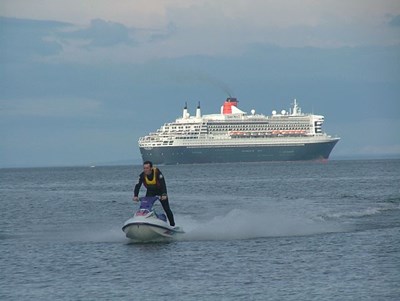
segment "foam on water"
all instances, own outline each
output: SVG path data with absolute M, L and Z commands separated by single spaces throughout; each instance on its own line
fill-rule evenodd
M 207 221 L 197 221 L 189 216 L 185 217 L 180 217 L 180 224 L 186 233 L 184 237 L 185 240 L 223 240 L 246 239 L 266 237 L 289 236 L 299 236 L 344 231 L 343 227 L 335 223 L 322 221 L 317 221 L 304 217 L 291 216 L 287 214 L 283 213 L 267 211 L 260 211 L 252 212 L 248 210 L 242 210 L 234 209 L 223 216 L 217 216 Z
M 391 206 L 371 207 L 345 212 L 338 212 L 319 214 L 313 217 L 305 216 L 299 216 L 285 212 L 281 212 L 267 208 L 258 208 L 257 211 L 251 211 L 247 209 L 236 209 L 230 210 L 227 214 L 215 216 L 205 220 L 199 220 L 196 216 L 176 214 L 177 225 L 181 226 L 186 233 L 178 238 L 186 241 L 201 240 L 230 240 L 288 236 L 302 236 L 338 232 L 346 232 L 354 230 L 348 223 L 344 223 L 343 219 L 361 218 L 381 214 L 386 211 L 400 209 L 397 203 Z M 75 227 L 68 229 L 38 229 L 33 233 L 29 233 L 29 236 L 38 240 L 64 241 L 75 242 L 88 242 L 99 243 L 103 242 L 114 243 L 120 243 L 129 242 L 119 225 L 91 224 L 93 225 L 81 225 L 81 228 Z M 0 239 L 6 239 L 6 236 L 0 234 Z
M 354 210 L 342 212 L 336 212 L 319 215 L 320 218 L 324 220 L 337 220 L 345 218 L 346 219 L 358 218 L 362 218 L 371 216 L 381 214 L 388 211 L 399 210 L 400 206 L 396 204 L 385 203 L 378 207 L 371 207 L 363 208 L 358 210 Z

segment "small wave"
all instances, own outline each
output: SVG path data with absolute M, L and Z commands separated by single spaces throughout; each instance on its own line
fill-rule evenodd
M 395 209 L 397 208 L 389 207 L 370 207 L 368 208 L 356 211 L 342 212 L 334 213 L 330 213 L 317 216 L 323 220 L 332 220 L 346 218 L 361 218 L 375 215 L 380 214 L 383 212 Z
M 340 197 L 338 198 L 343 199 L 364 199 L 364 196 L 362 196 L 355 194 L 347 194 L 345 193 L 338 196 Z
M 0 233 L 0 240 L 11 239 L 18 237 L 17 235 L 13 235 Z
M 246 239 L 266 237 L 293 236 L 300 236 L 343 231 L 342 226 L 331 223 L 312 220 L 307 218 L 291 216 L 282 213 L 269 211 L 261 212 L 252 212 L 245 210 L 234 209 L 224 216 L 218 216 L 208 221 L 202 222 L 190 220 L 190 218 L 182 219 L 182 224 L 186 233 L 184 237 L 185 240 L 223 240 Z
M 400 209 L 400 197 L 392 197 L 390 198 L 389 198 L 384 201 L 385 203 L 398 204 Z

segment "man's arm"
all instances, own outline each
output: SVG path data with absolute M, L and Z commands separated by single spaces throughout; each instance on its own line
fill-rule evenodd
M 141 173 L 139 176 L 139 178 L 137 184 L 135 185 L 134 192 L 134 197 L 138 197 L 139 191 L 143 182 L 143 178 Z

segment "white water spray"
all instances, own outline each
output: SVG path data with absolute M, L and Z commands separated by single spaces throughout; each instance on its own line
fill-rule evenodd
M 268 237 L 291 236 L 299 236 L 333 232 L 339 232 L 343 230 L 339 225 L 331 223 L 318 221 L 303 217 L 296 217 L 281 213 L 268 211 L 262 212 L 263 211 L 252 212 L 245 210 L 234 209 L 224 216 L 217 216 L 208 221 L 202 222 L 196 221 L 188 217 L 180 218 L 180 223 L 183 227 L 186 233 L 184 237 L 185 240 L 223 240 L 246 239 Z

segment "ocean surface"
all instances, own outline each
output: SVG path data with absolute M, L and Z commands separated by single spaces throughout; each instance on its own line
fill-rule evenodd
M 340 160 L 323 162 L 296 162 L 160 166 L 167 183 L 170 202 L 176 221 L 186 232 L 182 239 L 167 243 L 133 243 L 127 239 L 121 229 L 123 222 L 132 215 L 137 206 L 132 200 L 133 186 L 141 170 L 141 166 L 0 169 L 0 300 L 375 300 L 400 300 L 400 160 Z

